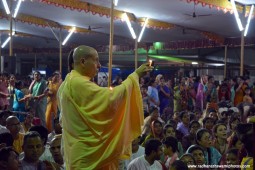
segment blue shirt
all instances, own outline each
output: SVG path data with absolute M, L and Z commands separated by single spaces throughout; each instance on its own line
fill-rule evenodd
M 184 125 L 183 122 L 179 122 L 177 125 L 177 130 L 179 130 L 183 135 L 184 136 L 191 134 L 189 132 L 189 128 Z
M 13 102 L 13 111 L 23 111 L 21 112 L 25 111 L 25 103 L 23 102 L 17 102 L 21 99 L 24 98 L 24 95 L 22 91 L 18 89 L 15 88 L 15 90 Z
M 150 86 L 149 85 L 147 93 L 149 97 L 155 100 L 155 102 L 159 102 L 158 90 L 154 87 Z M 150 106 L 156 106 L 155 103 L 154 103 L 150 101 L 149 100 Z
M 206 160 L 206 164 L 209 165 L 219 165 L 220 159 L 221 159 L 221 155 L 217 149 L 213 147 L 211 147 L 209 148 L 210 152 L 210 161 L 209 158 L 209 154 L 207 150 L 204 150 Z

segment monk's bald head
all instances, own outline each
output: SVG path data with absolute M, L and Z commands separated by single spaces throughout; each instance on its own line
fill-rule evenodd
M 100 62 L 99 61 L 98 53 L 97 52 L 94 48 L 83 45 L 78 47 L 74 50 L 73 58 L 74 60 L 74 69 L 82 75 L 92 78 L 97 74 L 101 66 Z
M 73 56 L 74 62 L 74 63 L 81 62 L 79 61 L 83 58 L 88 59 L 86 58 L 90 58 L 96 55 L 97 55 L 97 53 L 95 49 L 91 47 L 83 45 L 78 47 L 74 50 Z
M 6 127 L 10 132 L 11 134 L 14 138 L 17 137 L 18 133 L 19 135 L 20 127 L 20 122 L 16 116 L 9 116 L 6 120 Z
M 9 116 L 6 120 L 6 122 L 7 126 L 13 123 L 13 122 L 17 122 L 18 121 L 19 123 L 19 119 L 15 116 Z

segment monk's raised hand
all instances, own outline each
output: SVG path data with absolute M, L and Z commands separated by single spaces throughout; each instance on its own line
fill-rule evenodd
M 138 67 L 135 71 L 138 75 L 140 77 L 144 76 L 146 73 L 151 71 L 155 68 L 149 64 L 151 63 L 146 63 L 142 64 L 139 68 Z

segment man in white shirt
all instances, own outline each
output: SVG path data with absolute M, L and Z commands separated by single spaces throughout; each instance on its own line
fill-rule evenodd
M 62 135 L 60 134 L 61 135 L 57 135 L 51 140 L 50 145 L 50 151 L 53 157 L 54 161 L 58 166 L 61 170 L 64 169 L 64 162 L 63 157 L 61 153 L 61 141 Z
M 5 133 L 10 133 L 8 129 L 4 126 L 0 125 L 0 134 Z
M 145 144 L 145 155 L 139 157 L 130 162 L 129 167 L 128 165 L 128 170 L 162 170 L 163 168 L 161 164 L 158 160 L 160 160 L 160 157 L 162 153 L 162 144 L 159 140 L 155 139 L 149 139 Z
M 6 119 L 13 114 L 9 111 L 1 111 L 0 114 L 0 134 L 3 133 L 10 132 L 6 127 Z
M 151 123 L 156 120 L 160 121 L 163 125 L 165 124 L 164 119 L 163 121 L 159 115 L 159 111 L 158 107 L 153 106 L 149 108 L 149 113 L 150 115 L 145 118 L 144 121 L 144 126 L 142 128 L 142 136 L 146 136 L 145 137 L 151 132 Z M 140 141 L 141 143 L 144 141 Z
M 136 138 L 136 139 L 132 141 L 132 154 L 129 160 L 125 160 L 125 168 L 126 170 L 130 162 L 136 158 L 137 158 L 144 155 L 145 151 L 144 147 L 140 146 L 139 145 L 140 138 Z

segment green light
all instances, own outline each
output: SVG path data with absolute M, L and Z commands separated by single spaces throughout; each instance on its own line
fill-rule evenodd
M 161 42 L 155 42 L 153 45 L 155 50 L 159 50 L 163 49 L 163 45 L 165 45 Z
M 146 54 L 146 50 L 142 48 L 138 48 L 138 54 Z
M 162 60 L 164 60 L 176 62 L 189 62 L 191 61 L 187 60 L 180 58 L 169 56 L 165 56 L 153 55 L 149 55 L 150 57 Z

